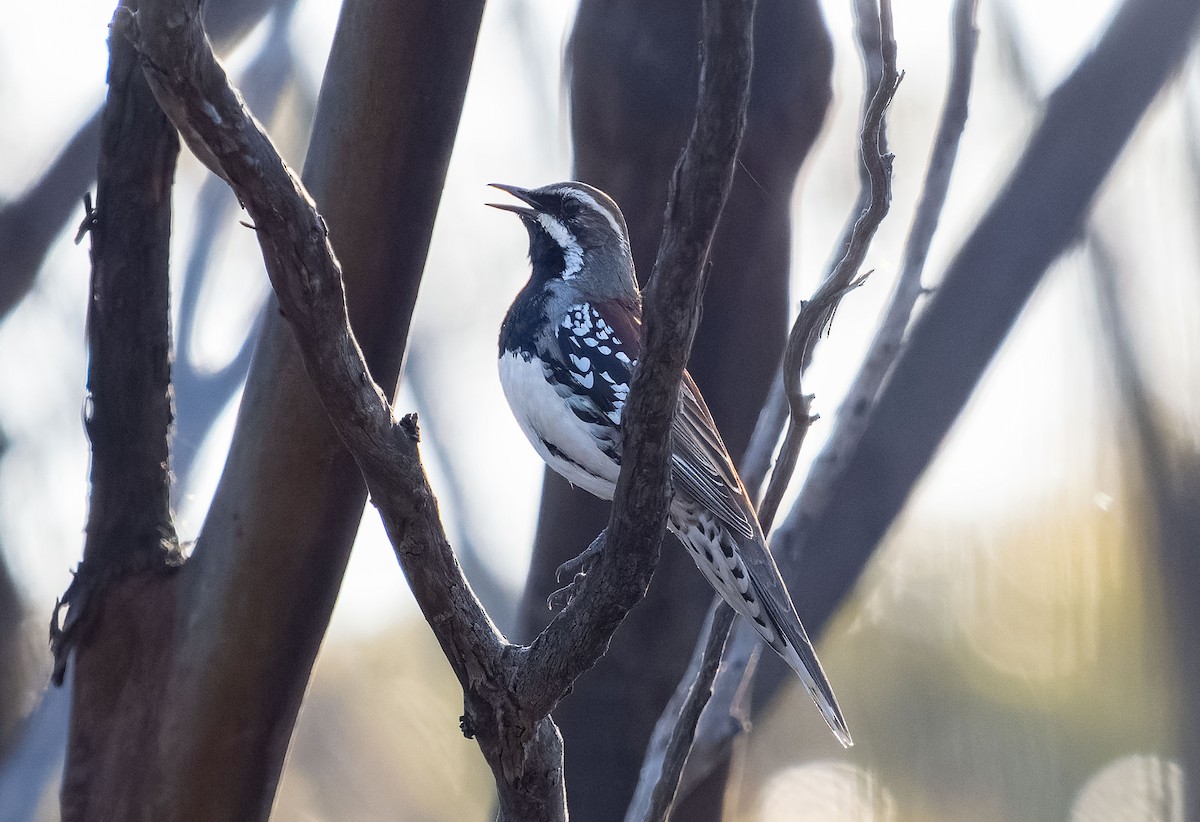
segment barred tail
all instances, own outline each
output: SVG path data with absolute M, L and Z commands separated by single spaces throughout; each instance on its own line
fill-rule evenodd
M 835 696 L 800 620 L 777 568 L 760 534 L 740 539 L 705 510 L 681 508 L 672 512 L 670 527 L 676 533 L 714 589 L 741 615 L 749 619 L 764 641 L 794 669 L 834 734 L 844 747 L 850 747 L 853 743 Z

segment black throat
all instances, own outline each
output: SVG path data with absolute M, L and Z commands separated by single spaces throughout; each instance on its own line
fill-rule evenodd
M 529 234 L 530 248 L 531 276 L 514 301 L 501 326 L 499 340 L 499 352 L 501 356 L 508 352 L 517 352 L 527 361 L 535 355 L 536 336 L 545 323 L 545 304 L 549 296 L 547 285 L 551 280 L 560 278 L 565 268 L 565 258 L 563 248 L 535 221 L 522 218 Z
M 545 323 L 545 305 L 549 295 L 545 279 L 531 278 L 526 284 L 510 307 L 501 325 L 499 337 L 499 353 L 502 357 L 507 352 L 519 353 L 527 362 L 536 354 L 536 336 Z

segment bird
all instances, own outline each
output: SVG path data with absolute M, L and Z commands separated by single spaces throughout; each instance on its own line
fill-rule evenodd
M 570 483 L 602 499 L 612 500 L 620 471 L 623 411 L 642 346 L 641 300 L 626 223 L 618 205 L 603 191 L 582 182 L 560 182 L 533 189 L 498 183 L 490 184 L 521 202 L 486 204 L 517 215 L 528 232 L 531 275 L 505 314 L 499 333 L 499 372 L 502 389 L 520 428 L 544 462 Z M 673 490 L 667 528 L 676 535 L 714 589 L 797 674 L 836 738 L 847 748 L 853 744 L 845 719 L 771 554 L 755 510 L 695 381 L 684 371 L 673 425 L 670 464 Z

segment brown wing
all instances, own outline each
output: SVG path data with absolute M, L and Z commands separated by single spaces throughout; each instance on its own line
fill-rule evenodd
M 745 491 L 703 399 L 690 374 L 685 372 L 680 388 L 679 404 L 673 427 L 673 477 L 676 495 L 700 504 L 714 514 L 734 532 L 752 540 L 760 530 Z

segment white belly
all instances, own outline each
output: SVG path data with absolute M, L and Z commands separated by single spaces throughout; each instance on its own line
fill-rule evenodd
M 619 464 L 608 457 L 597 445 L 590 426 L 574 414 L 546 380 L 542 366 L 535 360 L 526 361 L 518 354 L 503 354 L 499 360 L 500 381 L 508 402 L 519 425 L 537 452 L 552 469 L 571 483 L 602 499 L 611 499 L 619 473 Z

